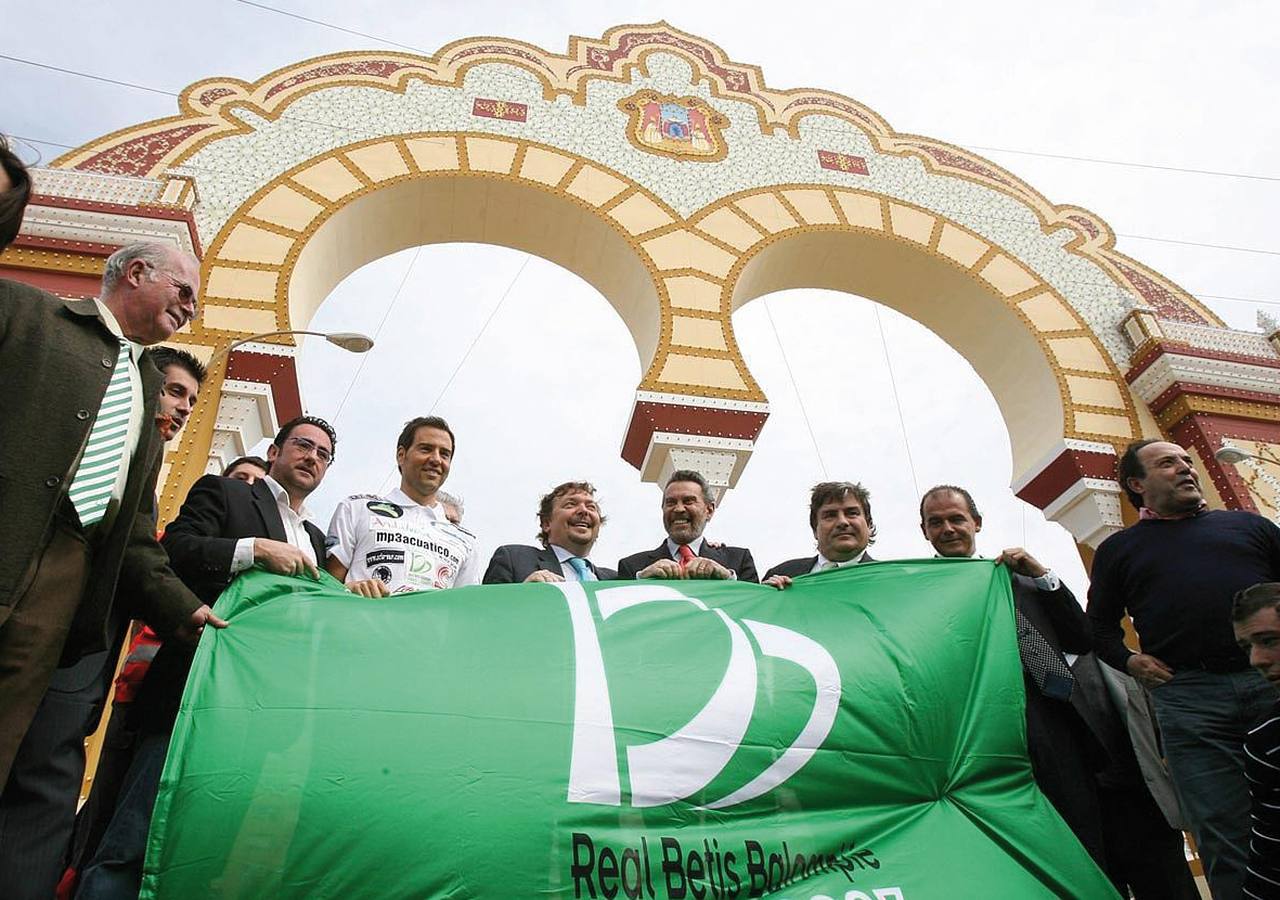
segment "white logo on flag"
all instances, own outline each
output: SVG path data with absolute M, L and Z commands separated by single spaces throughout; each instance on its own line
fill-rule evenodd
M 627 761 L 633 807 L 658 806 L 689 797 L 706 787 L 725 767 L 739 747 L 753 716 L 757 687 L 757 659 L 745 632 L 750 631 L 764 655 L 787 660 L 808 671 L 817 688 L 813 711 L 793 743 L 769 766 L 744 786 L 705 806 L 715 810 L 748 801 L 784 783 L 814 755 L 834 724 L 841 694 L 840 673 L 830 653 L 813 639 L 786 628 L 747 619 L 738 622 L 665 584 L 641 584 L 601 590 L 595 593 L 602 622 L 622 610 L 648 602 L 685 602 L 720 618 L 730 635 L 730 657 L 723 679 L 702 710 L 674 733 L 655 742 L 627 747 Z M 555 583 L 565 596 L 573 629 L 576 660 L 574 728 L 568 790 L 568 802 L 621 805 L 621 791 L 611 704 L 602 652 L 585 590 L 578 582 Z

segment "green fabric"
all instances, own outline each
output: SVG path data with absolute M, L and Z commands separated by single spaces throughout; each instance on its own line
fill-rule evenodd
M 1024 700 L 1008 575 L 987 560 L 924 560 L 867 564 L 800 578 L 786 591 L 733 582 L 612 582 L 483 586 L 370 600 L 345 593 L 331 578 L 318 582 L 251 572 L 230 587 L 216 608 L 231 626 L 205 632 L 182 705 L 152 823 L 144 897 L 538 897 L 723 898 L 758 896 L 855 900 L 954 898 L 1115 897 L 1108 882 L 1034 786 L 1025 751 Z

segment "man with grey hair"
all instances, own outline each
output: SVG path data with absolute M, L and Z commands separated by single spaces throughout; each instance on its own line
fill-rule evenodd
M 108 258 L 100 299 L 63 300 L 18 282 L 0 280 L 0 377 L 9 398 L 0 421 L 0 507 L 6 515 L 6 551 L 0 558 L 0 785 L 0 803 L 7 799 L 9 768 L 56 669 L 110 646 L 130 618 L 141 618 L 164 635 L 194 640 L 205 624 L 225 625 L 171 573 L 165 553 L 156 542 L 154 490 L 164 442 L 153 424 L 162 378 L 143 347 L 167 339 L 195 316 L 200 267 L 193 256 L 163 245 L 135 243 Z M 48 896 L 53 885 L 35 885 L 22 876 L 3 879 L 7 897 Z M 0 871 L 21 872 L 23 861 L 6 859 L 8 845 L 0 841 Z
M 436 495 L 444 510 L 446 518 L 455 526 L 461 524 L 465 510 L 462 499 L 441 489 Z

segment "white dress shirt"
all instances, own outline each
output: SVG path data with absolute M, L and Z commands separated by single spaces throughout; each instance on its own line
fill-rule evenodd
M 309 511 L 304 505 L 296 513 L 291 506 L 287 492 L 281 485 L 268 475 L 264 475 L 260 480 L 268 486 L 274 496 L 283 524 L 287 542 L 300 550 L 312 564 L 317 564 L 314 548 L 309 534 L 304 526 L 304 521 L 314 521 Z M 231 565 L 231 574 L 235 575 L 254 566 L 254 537 L 245 537 L 237 541 Z
M 577 571 L 568 561 L 570 559 L 578 556 L 578 555 L 558 545 L 551 544 L 550 548 L 554 553 L 561 566 L 563 576 L 566 581 L 581 581 Z M 588 557 L 580 556 L 583 560 L 589 562 Z
M 826 570 L 830 568 L 837 568 L 855 565 L 861 563 L 866 552 L 865 548 L 857 556 L 847 561 L 839 562 L 829 560 L 819 551 L 816 561 L 810 571 L 811 574 Z

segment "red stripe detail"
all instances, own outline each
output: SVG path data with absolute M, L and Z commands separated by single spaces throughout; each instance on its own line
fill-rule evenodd
M 47 270 L 17 268 L 0 264 L 0 277 L 28 284 L 58 296 L 79 299 L 96 297 L 100 289 L 100 279 L 97 275 Z
M 295 362 L 294 358 L 237 349 L 230 354 L 225 378 L 271 385 L 277 419 L 281 424 L 302 414 L 302 410 Z
M 192 212 L 179 208 L 146 204 L 130 205 L 71 198 L 42 194 L 32 194 L 28 206 L 70 209 L 115 214 L 134 218 L 153 219 L 160 219 L 183 222 L 187 225 L 196 256 L 202 258 L 203 252 Z M 123 245 L 114 245 L 114 250 Z M 20 235 L 19 242 L 24 239 Z
M 1232 401 L 1246 400 L 1273 406 L 1280 406 L 1280 394 L 1271 393 L 1195 383 L 1178 382 L 1173 384 L 1154 399 L 1150 405 L 1152 413 L 1159 414 L 1181 396 L 1190 395 L 1212 397 Z
M 1118 459 L 1115 454 L 1067 449 L 1052 461 L 1016 494 L 1021 499 L 1043 509 L 1061 496 L 1074 484 L 1084 478 L 1107 480 L 1115 480 Z
M 1280 358 L 1256 356 L 1218 351 L 1195 347 L 1184 343 L 1166 342 L 1159 342 L 1129 369 L 1125 376 L 1127 381 L 1132 384 L 1156 359 L 1165 354 L 1223 361 L 1229 361 L 1280 369 Z
M 708 436 L 747 440 L 756 440 L 769 414 L 743 411 L 640 401 L 635 404 L 630 426 L 623 445 L 622 457 L 637 469 L 641 468 L 654 432 L 669 432 L 688 435 Z

